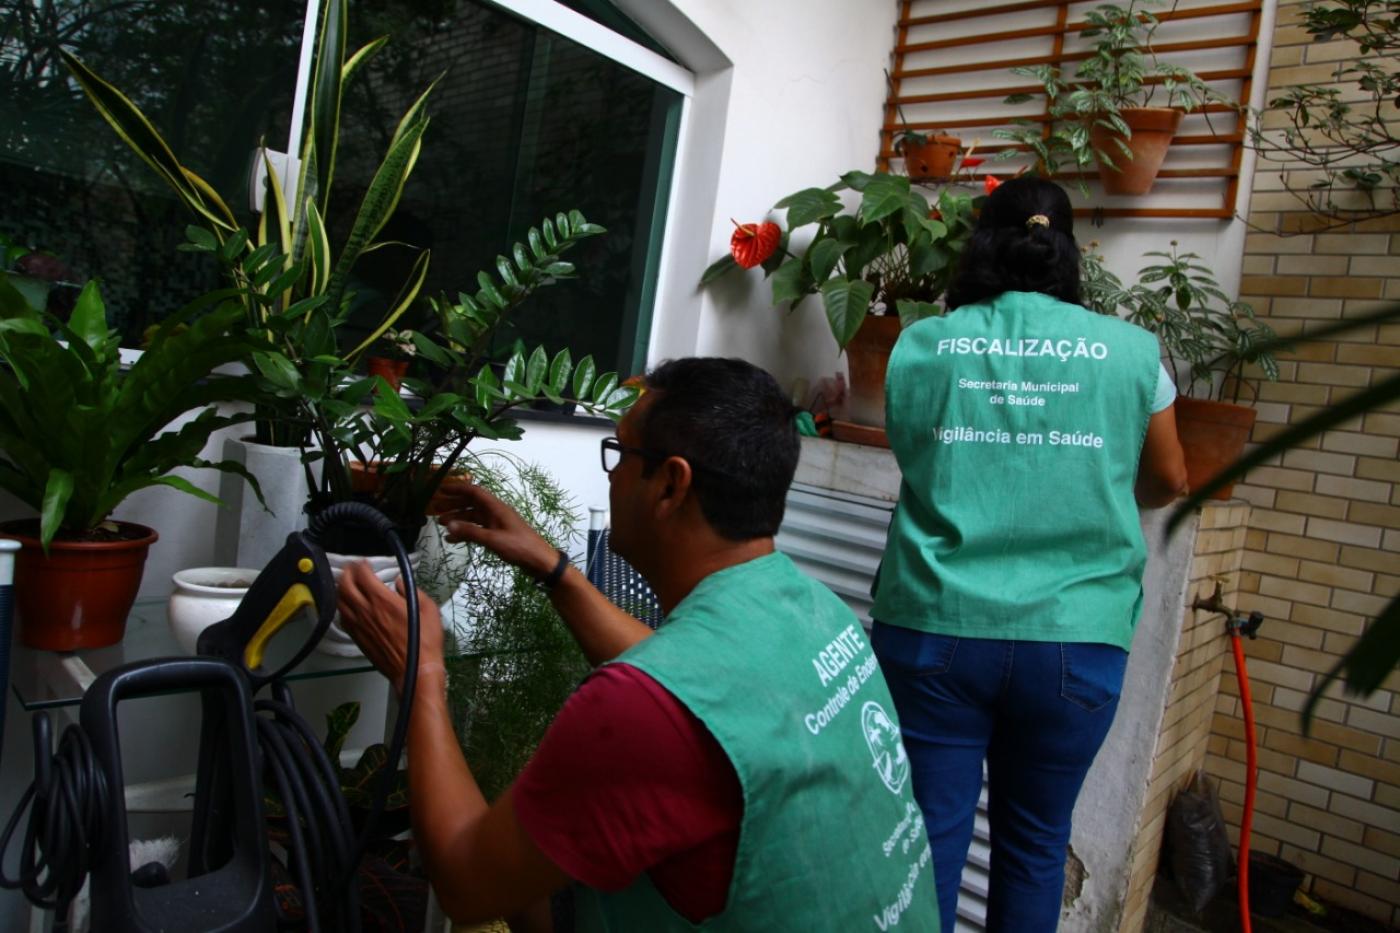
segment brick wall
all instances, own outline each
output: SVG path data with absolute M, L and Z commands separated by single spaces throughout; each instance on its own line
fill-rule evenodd
M 1260 609 L 1268 618 L 1260 639 L 1247 645 L 1259 740 L 1259 785 L 1252 848 L 1289 859 L 1310 873 L 1305 886 L 1319 896 L 1388 923 L 1400 923 L 1400 680 L 1395 674 L 1370 698 L 1347 697 L 1335 685 L 1319 705 L 1310 737 L 1302 736 L 1298 713 L 1309 691 L 1400 588 L 1400 467 L 1397 461 L 1400 407 L 1390 406 L 1323 435 L 1252 472 L 1236 494 L 1253 504 L 1236 600 L 1242 610 Z M 1400 216 L 1331 228 L 1284 189 L 1277 167 L 1262 163 L 1255 177 L 1241 295 L 1282 334 L 1305 337 L 1310 329 L 1400 300 Z M 1302 342 L 1281 358 L 1281 379 L 1259 389 L 1257 441 L 1392 374 L 1400 365 L 1400 325 L 1357 330 L 1332 341 Z M 1312 43 L 1299 24 L 1300 2 L 1281 2 L 1270 76 L 1271 90 L 1302 82 L 1330 82 L 1337 62 L 1357 55 L 1353 43 Z M 1223 672 L 1206 765 L 1222 783 L 1222 801 L 1233 839 L 1241 815 L 1245 751 L 1237 685 L 1228 664 Z M 1294 186 L 1306 186 L 1309 177 L 1295 174 Z
M 1222 617 L 1182 607 L 1184 615 L 1166 707 L 1157 740 L 1149 783 L 1131 853 L 1132 869 L 1119 929 L 1124 933 L 1142 929 L 1159 860 L 1167 810 L 1177 791 L 1188 784 L 1194 772 L 1206 762 L 1209 746 L 1215 746 L 1211 723 L 1217 718 L 1217 698 L 1222 669 L 1231 650 Z M 1211 594 L 1218 579 L 1226 606 L 1235 603 L 1250 508 L 1237 502 L 1208 504 L 1202 511 L 1187 594 L 1188 603 Z

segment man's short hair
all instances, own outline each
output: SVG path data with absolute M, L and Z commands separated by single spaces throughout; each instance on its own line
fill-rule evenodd
M 770 373 L 744 360 L 693 356 L 665 362 L 644 377 L 649 400 L 640 429 L 641 446 L 657 453 L 684 457 L 692 466 L 692 485 L 704 517 L 720 536 L 734 542 L 775 535 L 782 520 L 787 492 L 794 475 L 800 449 L 794 408 Z

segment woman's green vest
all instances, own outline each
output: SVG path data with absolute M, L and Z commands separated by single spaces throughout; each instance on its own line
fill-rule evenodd
M 904 329 L 891 356 L 886 383 L 887 435 L 903 476 L 899 502 L 891 524 L 872 615 L 881 622 L 918 630 L 970 637 L 1105 643 L 1128 649 L 1141 606 L 1146 550 L 1133 490 L 1160 364 L 1156 338 L 1141 328 L 1038 293 L 1010 292 Z
M 710 931 L 936 931 L 939 927 L 929 844 L 910 786 L 910 771 L 889 693 L 859 621 L 837 597 L 804 574 L 784 555 L 775 553 L 709 575 L 677 606 L 658 633 L 616 658 L 651 675 L 702 721 L 728 755 L 742 786 L 744 810 L 733 876 L 725 910 L 697 927 L 672 910 L 645 874 L 622 893 L 611 894 L 580 888 L 576 905 L 579 930 L 639 933 L 700 929 Z

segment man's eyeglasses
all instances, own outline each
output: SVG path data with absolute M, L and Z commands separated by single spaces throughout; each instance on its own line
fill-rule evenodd
M 665 460 L 669 455 L 640 448 L 624 445 L 615 437 L 604 437 L 601 442 L 601 461 L 604 472 L 609 474 L 615 470 L 620 463 L 624 454 L 631 453 L 653 462 L 660 462 Z

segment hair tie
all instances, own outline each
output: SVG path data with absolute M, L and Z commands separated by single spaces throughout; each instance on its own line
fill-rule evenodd
M 1027 218 L 1025 225 L 1028 230 L 1035 226 L 1039 226 L 1049 228 L 1050 224 L 1050 220 L 1047 215 L 1041 214 L 1033 214 Z

